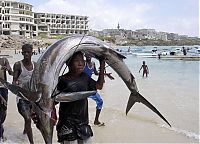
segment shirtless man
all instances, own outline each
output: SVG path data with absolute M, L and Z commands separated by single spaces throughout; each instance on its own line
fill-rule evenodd
M 24 56 L 23 60 L 19 61 L 15 63 L 13 68 L 14 72 L 13 77 L 13 84 L 19 85 L 20 87 L 27 88 L 27 83 L 30 79 L 34 68 L 35 63 L 33 61 L 32 63 L 31 56 L 32 58 L 33 49 L 32 45 L 28 44 L 24 44 L 22 47 L 22 55 Z M 23 134 L 27 134 L 29 141 L 31 144 L 35 143 L 33 141 L 33 137 L 31 125 L 31 116 L 30 118 L 31 110 L 31 103 L 28 101 L 17 96 L 17 105 L 19 113 L 23 116 L 24 120 L 25 121 Z
M 143 69 L 143 78 L 146 73 L 146 78 L 148 76 L 149 72 L 148 66 L 145 64 L 145 61 L 143 61 L 143 64 L 140 69 L 139 72 L 140 74 L 140 70 Z

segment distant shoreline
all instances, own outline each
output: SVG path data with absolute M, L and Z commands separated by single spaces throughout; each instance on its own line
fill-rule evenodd
M 42 38 L 28 38 L 16 36 L 10 36 L 0 35 L 0 50 L 20 50 L 22 45 L 25 43 L 28 43 L 33 45 L 34 49 L 42 48 L 46 48 L 47 47 L 53 43 L 59 40 L 60 39 Z M 200 45 L 200 39 L 192 40 L 194 39 L 187 39 L 183 40 L 164 41 L 160 40 L 135 40 L 125 41 L 127 42 L 119 45 L 115 44 L 118 42 L 113 43 L 109 42 L 108 43 L 111 47 L 115 47 L 122 46 L 120 47 L 127 46 L 139 46 L 137 47 L 144 46 L 189 46 Z

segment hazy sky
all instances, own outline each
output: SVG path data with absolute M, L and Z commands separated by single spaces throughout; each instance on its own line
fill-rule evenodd
M 133 30 L 145 28 L 149 28 L 156 29 L 156 31 L 161 31 L 170 32 L 192 36 L 199 36 L 199 0 L 16 0 L 29 3 L 33 5 L 33 10 L 37 12 L 41 12 L 60 13 L 76 15 L 84 15 L 89 16 L 89 28 L 95 30 L 100 30 L 110 28 L 117 28 L 118 21 L 120 25 L 120 28 L 125 29 Z

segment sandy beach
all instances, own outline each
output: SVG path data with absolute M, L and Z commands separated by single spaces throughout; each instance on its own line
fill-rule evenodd
M 167 119 L 168 119 L 172 126 L 171 128 L 161 119 L 154 113 L 142 104 L 136 104 L 131 110 L 127 117 L 125 113 L 126 104 L 130 93 L 123 82 L 112 69 L 108 68 L 108 71 L 112 72 L 116 80 L 112 81 L 107 78 L 103 90 L 100 91 L 104 101 L 104 106 L 100 118 L 101 121 L 105 122 L 106 126 L 102 127 L 94 126 L 93 123 L 95 112 L 95 102 L 89 99 L 89 107 L 90 121 L 94 134 L 92 138 L 93 143 L 199 143 L 199 112 L 198 108 L 199 106 L 198 85 L 190 89 L 192 91 L 187 91 L 187 86 L 183 85 L 185 81 L 173 80 L 164 73 L 162 77 L 151 76 L 155 72 L 150 64 L 150 76 L 151 77 L 145 79 L 141 77 L 136 66 L 141 64 L 141 59 L 137 60 L 137 64 L 131 57 L 126 60 L 129 61 L 128 65 L 135 75 L 137 84 L 141 94 L 156 106 Z M 27 136 L 22 134 L 23 130 L 23 121 L 22 116 L 18 113 L 16 105 L 16 96 L 9 92 L 9 96 L 7 116 L 4 126 L 5 126 L 5 135 L 7 139 L 4 143 L 28 143 Z M 44 143 L 43 139 L 38 129 L 32 124 L 35 144 Z M 14 51 L 6 51 L 5 53 L 13 56 L 12 58 L 8 58 L 10 62 L 11 66 L 13 66 L 14 62 L 21 59 L 21 54 L 14 55 Z M 54 127 L 54 132 L 53 143 L 57 143 L 56 132 Z M 8 81 L 12 83 L 12 77 L 8 75 Z M 193 81 L 193 78 L 190 79 L 188 75 L 186 79 Z M 173 86 L 178 82 L 180 83 L 177 87 Z M 33 56 L 33 59 L 37 59 L 38 56 Z M 172 86 L 167 85 L 169 80 Z M 192 84 L 199 84 L 196 81 Z M 189 94 L 192 98 L 188 99 Z M 179 77 L 178 73 L 175 77 Z M 168 77 L 168 81 L 166 77 Z M 56 106 L 57 110 L 58 106 Z

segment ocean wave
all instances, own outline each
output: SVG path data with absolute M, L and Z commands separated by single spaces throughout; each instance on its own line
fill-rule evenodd
M 169 127 L 166 125 L 162 125 L 158 124 L 160 127 L 168 129 L 175 132 L 179 134 L 182 134 L 190 138 L 192 138 L 198 140 L 200 139 L 200 134 L 197 134 L 193 132 L 181 129 L 174 127 Z

